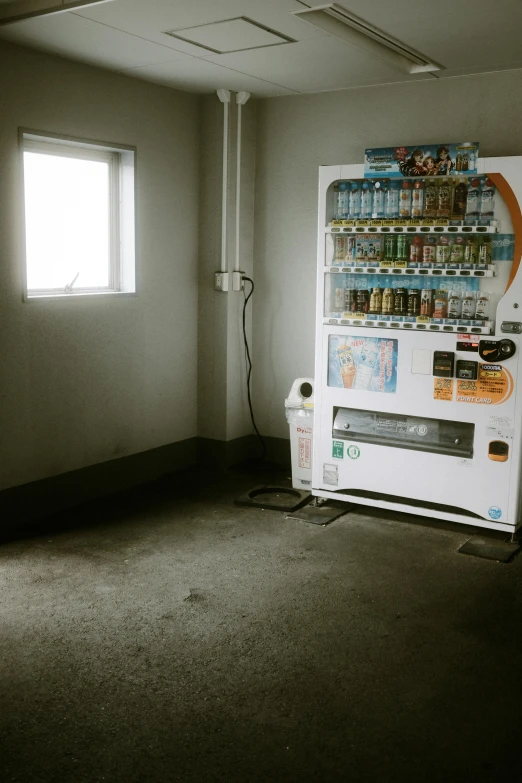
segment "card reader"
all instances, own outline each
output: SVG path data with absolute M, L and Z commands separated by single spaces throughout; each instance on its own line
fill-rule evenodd
M 433 375 L 437 377 L 450 378 L 454 377 L 454 359 L 455 355 L 454 352 L 434 351 L 433 366 Z

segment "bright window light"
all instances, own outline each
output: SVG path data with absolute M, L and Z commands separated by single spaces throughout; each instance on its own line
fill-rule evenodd
M 28 297 L 57 296 L 71 296 L 96 293 L 113 293 L 134 290 L 134 153 L 85 143 L 75 143 L 24 134 L 23 150 L 26 258 L 26 293 Z

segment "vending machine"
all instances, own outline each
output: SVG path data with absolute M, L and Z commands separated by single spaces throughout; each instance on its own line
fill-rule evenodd
M 365 164 L 320 167 L 319 202 L 313 482 L 313 495 L 514 533 L 521 523 L 522 373 L 521 350 L 522 318 L 522 214 L 522 157 L 478 158 L 478 145 L 439 145 L 446 155 L 422 148 L 394 155 L 395 165 L 387 168 L 386 155 L 367 151 Z M 438 159 L 434 172 L 428 168 Z

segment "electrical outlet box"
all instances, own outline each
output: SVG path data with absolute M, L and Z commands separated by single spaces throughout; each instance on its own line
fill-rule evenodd
M 229 292 L 229 272 L 215 272 L 214 279 L 214 290 L 216 291 Z
M 232 274 L 232 291 L 240 291 L 244 289 L 244 282 L 243 278 L 244 272 L 240 271 L 234 271 Z

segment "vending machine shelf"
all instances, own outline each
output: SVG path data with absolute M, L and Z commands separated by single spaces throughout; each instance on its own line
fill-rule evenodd
M 480 321 L 426 318 L 422 316 L 415 317 L 401 316 L 385 316 L 362 314 L 354 314 L 347 317 L 325 317 L 322 322 L 326 325 L 333 325 L 395 329 L 411 329 L 416 330 L 484 334 L 492 334 L 494 329 L 494 321 Z
M 336 273 L 347 273 L 377 275 L 381 274 L 390 275 L 418 275 L 459 277 L 496 277 L 496 271 L 495 265 L 491 264 L 487 265 L 476 265 L 477 268 L 471 268 L 462 264 L 456 265 L 451 268 L 433 265 L 433 269 L 418 265 L 414 266 L 390 266 L 380 265 L 368 266 L 364 264 L 358 265 L 354 262 L 354 264 L 349 266 L 328 266 L 324 267 L 325 273 L 335 274 Z
M 476 233 L 481 234 L 498 233 L 498 224 L 495 220 L 488 225 L 436 225 L 434 220 L 429 222 L 434 225 L 420 224 L 410 224 L 405 219 L 402 224 L 382 225 L 383 221 L 374 220 L 360 221 L 339 221 L 333 221 L 325 228 L 325 232 L 334 234 L 343 233 L 396 233 L 427 234 L 431 233 L 470 234 Z

